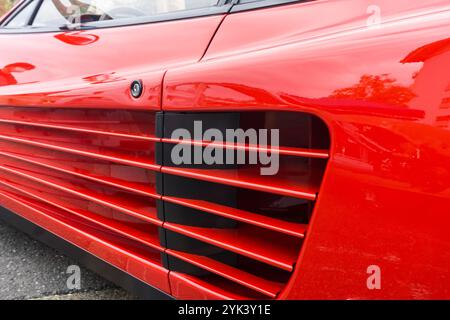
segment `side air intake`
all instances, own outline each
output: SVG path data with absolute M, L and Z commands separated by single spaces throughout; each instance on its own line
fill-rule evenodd
M 0 111 L 0 204 L 40 226 L 137 278 L 178 298 L 276 299 L 287 283 L 296 265 L 314 208 L 329 155 L 330 138 L 325 124 L 315 116 L 303 113 L 271 111 L 257 112 L 182 113 L 127 110 L 2 107 Z M 224 134 L 227 129 L 279 129 L 279 149 L 275 151 L 279 157 L 279 169 L 275 175 L 261 175 L 262 164 L 214 163 L 176 164 L 171 156 L 173 149 L 181 143 L 189 148 L 204 148 L 213 145 L 215 152 L 226 149 L 236 156 L 242 151 L 247 157 L 253 152 L 268 151 L 269 147 L 259 143 L 234 143 L 228 145 L 196 137 L 194 124 L 201 121 L 204 131 L 213 128 Z M 172 138 L 172 132 L 183 128 L 192 138 L 181 141 Z

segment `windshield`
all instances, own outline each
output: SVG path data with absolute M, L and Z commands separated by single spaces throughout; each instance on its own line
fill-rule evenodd
M 220 1 L 216 0 L 45 0 L 34 20 L 33 26 L 41 27 L 46 26 L 64 25 L 70 23 L 83 23 L 100 21 L 149 16 L 179 11 L 204 8 L 217 6 Z

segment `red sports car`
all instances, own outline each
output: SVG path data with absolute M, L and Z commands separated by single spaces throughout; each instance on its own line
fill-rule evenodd
M 0 22 L 0 216 L 39 239 L 74 256 L 83 264 L 145 298 L 215 299 L 450 299 L 450 4 L 448 0 L 239 0 L 22 0 Z

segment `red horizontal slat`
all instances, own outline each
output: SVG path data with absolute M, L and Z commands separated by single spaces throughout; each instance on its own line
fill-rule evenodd
M 221 205 L 201 200 L 177 198 L 175 197 L 163 196 L 162 200 L 194 209 L 206 212 L 256 226 L 300 238 L 304 238 L 307 227 L 307 225 L 290 222 L 261 215 L 242 210 Z
M 239 150 L 250 152 L 276 153 L 281 155 L 303 157 L 323 159 L 329 158 L 329 151 L 325 149 L 312 149 L 306 148 L 286 147 L 280 146 L 276 149 L 254 145 L 234 144 L 225 142 L 221 143 L 209 141 L 181 140 L 166 138 L 160 140 L 165 143 L 178 144 L 184 144 L 196 146 L 220 148 L 226 149 Z
M 162 139 L 152 136 L 140 135 L 106 131 L 91 129 L 68 125 L 67 124 L 63 125 L 46 122 L 40 119 L 40 122 L 33 122 L 18 120 L 4 119 L 0 118 L 0 123 L 10 124 L 17 125 L 23 125 L 51 129 L 64 130 L 85 133 L 102 135 L 109 136 L 140 140 L 148 141 L 153 142 L 158 142 Z
M 109 151 L 102 151 L 102 153 L 95 152 L 86 145 L 75 145 L 53 141 L 51 142 L 47 141 L 43 142 L 33 138 L 0 134 L 0 139 L 1 139 L 18 143 L 56 150 L 80 155 L 97 159 L 145 168 L 151 170 L 158 171 L 161 166 L 154 164 L 153 160 L 145 159 L 138 159 L 129 157 L 123 154 L 119 154 Z
M 146 203 L 137 203 L 128 199 L 105 195 L 90 191 L 79 186 L 71 185 L 60 179 L 56 179 L 52 177 L 30 171 L 3 165 L 0 165 L 0 170 L 40 183 L 47 186 L 94 202 L 119 211 L 142 220 L 147 221 L 156 225 L 162 225 L 162 223 L 157 217 L 156 208 L 152 208 L 150 209 Z
M 101 183 L 112 186 L 139 194 L 152 197 L 153 198 L 161 198 L 156 193 L 153 187 L 149 184 L 135 183 L 109 177 L 93 175 L 86 170 L 77 169 L 76 171 L 65 165 L 64 161 L 57 162 L 49 160 L 44 157 L 37 158 L 36 154 L 31 155 L 33 156 L 19 154 L 0 150 L 0 155 L 27 162 L 28 163 L 41 166 L 61 172 L 79 177 Z
M 196 266 L 235 282 L 239 284 L 263 294 L 271 298 L 275 298 L 283 286 L 283 284 L 270 281 L 253 275 L 249 273 L 206 257 L 177 251 L 168 249 L 166 253 L 177 258 Z
M 205 228 L 188 226 L 170 223 L 165 222 L 164 228 L 184 235 L 216 246 L 245 256 L 287 271 L 292 271 L 298 255 L 298 248 L 292 241 L 292 237 L 290 243 L 284 241 L 279 237 L 271 237 L 266 234 L 253 230 L 249 232 L 247 228 L 231 229 Z
M 318 190 L 318 181 L 293 181 L 287 178 L 275 176 L 260 176 L 258 173 L 241 170 L 199 169 L 193 169 L 170 167 L 162 167 L 161 172 L 190 178 L 243 188 L 272 193 L 309 200 L 315 200 Z

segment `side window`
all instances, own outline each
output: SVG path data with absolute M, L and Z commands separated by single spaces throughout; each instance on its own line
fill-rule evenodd
M 84 23 L 131 18 L 141 18 L 150 17 L 156 15 L 180 11 L 198 9 L 217 6 L 223 1 L 217 0 L 44 0 L 33 22 L 33 27 L 58 27 L 72 23 Z
M 38 2 L 39 1 L 33 1 L 27 5 L 23 8 L 8 21 L 5 26 L 7 28 L 19 28 L 26 27 L 29 23 Z

